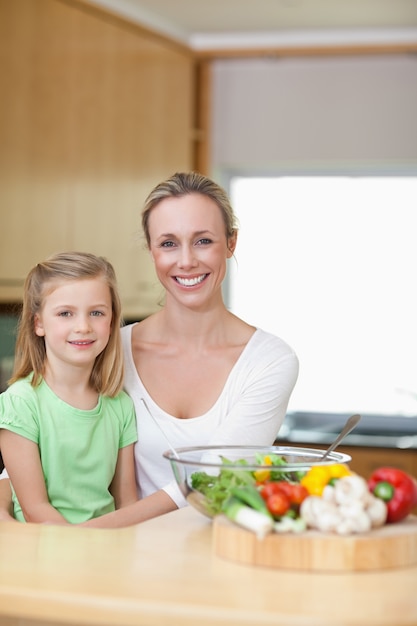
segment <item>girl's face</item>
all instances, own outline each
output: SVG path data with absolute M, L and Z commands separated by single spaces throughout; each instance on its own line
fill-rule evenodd
M 153 208 L 149 218 L 150 249 L 155 265 L 157 276 L 169 295 L 189 306 L 200 307 L 212 300 L 212 297 L 221 298 L 221 287 L 226 271 L 226 260 L 232 256 L 236 243 L 236 236 L 226 240 L 225 226 L 221 211 L 214 201 L 198 192 L 175 198 L 166 198 Z
M 52 364 L 64 363 L 80 366 L 92 367 L 97 356 L 105 349 L 110 337 L 112 317 L 112 304 L 110 290 L 104 279 L 98 277 L 90 279 L 53 281 L 45 286 L 45 293 L 41 310 L 35 317 L 35 331 L 38 336 L 44 337 L 48 362 Z

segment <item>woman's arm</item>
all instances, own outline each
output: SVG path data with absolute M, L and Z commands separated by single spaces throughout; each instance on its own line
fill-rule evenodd
M 115 508 L 118 509 L 134 503 L 138 500 L 137 495 L 135 475 L 134 450 L 134 445 L 132 444 L 119 450 L 118 458 L 116 466 L 115 474 L 110 487 L 110 491 L 115 501 Z
M 177 506 L 164 490 L 160 490 L 146 497 L 120 509 L 97 518 L 79 524 L 79 526 L 94 528 L 120 528 L 135 525 L 150 519 L 167 513 L 176 510 Z
M 64 517 L 50 504 L 45 483 L 37 444 L 24 437 L 5 429 L 0 429 L 0 443 L 3 459 L 26 522 L 67 523 Z

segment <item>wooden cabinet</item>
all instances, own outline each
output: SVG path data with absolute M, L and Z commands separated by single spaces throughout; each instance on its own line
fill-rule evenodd
M 0 3 L 0 215 L 1 227 L 0 264 L 0 302 L 20 300 L 24 276 L 36 262 L 55 251 L 67 249 L 85 250 L 106 256 L 116 266 L 125 318 L 142 317 L 156 309 L 162 293 L 140 236 L 140 211 L 145 198 L 154 185 L 176 171 L 193 168 L 194 58 L 187 49 L 80 2 L 49 0 L 39 2 L 16 1 Z
M 401 469 L 417 478 L 417 449 L 403 449 L 383 447 L 357 446 L 347 446 L 342 444 L 338 446 L 336 451 L 345 453 L 351 456 L 352 459 L 349 465 L 353 471 L 366 478 L 377 468 L 383 466 L 392 466 Z M 277 439 L 274 445 L 289 445 L 297 447 L 307 447 L 326 450 L 328 445 L 305 442 L 299 442 L 295 443 L 284 440 Z
M 355 447 L 351 446 L 339 446 L 338 451 L 347 453 L 353 458 L 349 466 L 359 474 L 367 478 L 377 468 L 383 466 L 392 466 L 401 469 L 414 476 L 417 477 L 417 450 L 410 450 L 412 449 L 403 450 L 387 448 Z

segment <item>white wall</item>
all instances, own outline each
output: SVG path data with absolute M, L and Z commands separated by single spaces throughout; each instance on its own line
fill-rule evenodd
M 417 55 L 363 57 L 219 60 L 214 64 L 213 97 L 212 173 L 227 189 L 231 176 L 303 174 L 412 174 L 407 206 L 396 193 L 387 197 L 392 230 L 377 225 L 383 204 L 376 194 L 366 198 L 362 192 L 356 199 L 339 197 L 324 188 L 299 201 L 304 184 L 283 200 L 282 188 L 263 197 L 259 188 L 251 195 L 245 187 L 243 197 L 231 196 L 241 225 L 235 263 L 231 263 L 225 287 L 226 300 L 232 311 L 252 323 L 283 337 L 293 346 L 300 358 L 300 375 L 288 409 L 397 414 L 416 412 L 415 377 L 415 304 L 409 304 L 415 261 L 414 246 L 407 239 L 413 232 L 401 211 L 409 205 L 411 214 L 417 209 Z M 368 208 L 374 213 L 368 231 L 363 227 Z M 383 321 L 380 312 L 388 314 L 381 328 L 375 321 Z M 305 228 L 298 233 L 296 217 Z M 327 201 L 329 213 L 322 215 Z M 308 215 L 299 217 L 305 207 Z M 356 265 L 350 262 L 354 252 Z
M 417 167 L 417 55 L 383 55 L 377 56 L 290 58 L 227 59 L 215 61 L 213 71 L 213 99 L 212 172 L 218 176 L 226 170 L 244 169 L 262 171 L 280 168 L 324 167 L 328 170 L 346 166 L 396 169 Z

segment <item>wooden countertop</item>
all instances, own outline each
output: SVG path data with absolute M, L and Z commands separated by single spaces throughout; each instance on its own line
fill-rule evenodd
M 210 521 L 189 507 L 136 526 L 120 530 L 98 530 L 67 527 L 0 523 L 0 626 L 64 625 L 165 626 L 273 626 L 385 626 L 417 625 L 417 567 L 360 573 L 303 573 L 243 565 L 223 560 L 212 553 L 212 526 Z

